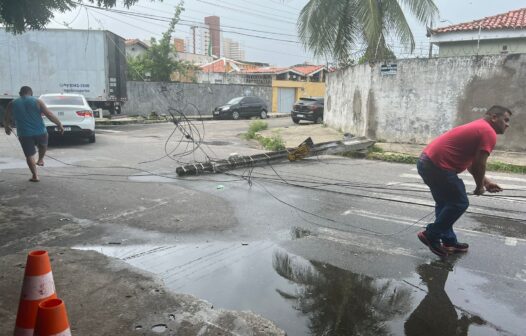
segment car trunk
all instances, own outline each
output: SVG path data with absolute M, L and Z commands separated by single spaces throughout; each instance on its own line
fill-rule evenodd
M 48 109 L 59 119 L 64 126 L 66 126 L 69 124 L 76 124 L 83 121 L 85 118 L 84 114 L 79 112 L 85 111 L 85 107 L 76 105 L 47 105 Z M 45 125 L 48 126 L 55 125 L 44 116 Z
M 299 102 L 293 105 L 293 110 L 296 111 L 301 112 L 305 112 L 312 111 L 313 109 L 313 105 L 315 105 L 316 101 L 317 100 L 300 100 Z

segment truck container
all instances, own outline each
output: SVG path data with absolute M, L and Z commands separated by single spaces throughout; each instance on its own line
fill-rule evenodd
M 126 82 L 126 72 L 127 66 L 125 52 L 125 42 L 123 38 L 109 31 L 99 30 L 50 29 L 39 31 L 29 31 L 22 34 L 15 35 L 0 28 L 0 110 L 4 110 L 8 102 L 17 97 L 20 87 L 26 85 L 31 87 L 35 97 L 47 93 L 76 93 L 84 95 L 92 108 L 107 110 L 112 114 L 120 114 L 121 106 L 127 99 Z

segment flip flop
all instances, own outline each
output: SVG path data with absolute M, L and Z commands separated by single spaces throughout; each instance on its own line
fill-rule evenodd
M 39 181 L 41 180 L 37 179 L 30 178 L 29 181 L 32 182 L 41 182 Z
M 39 166 L 44 166 L 44 162 L 41 163 L 37 162 L 36 165 Z

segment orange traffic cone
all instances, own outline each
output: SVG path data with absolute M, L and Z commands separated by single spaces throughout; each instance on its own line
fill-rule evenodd
M 47 299 L 56 298 L 55 288 L 51 268 L 49 257 L 47 251 L 38 250 L 40 251 L 32 251 L 28 254 L 20 301 L 18 310 L 14 335 L 19 336 L 33 335 L 38 307 L 38 304 Z
M 39 304 L 37 313 L 35 331 L 34 336 L 71 336 L 71 333 L 67 316 L 65 304 L 61 299 L 54 298 L 43 301 Z

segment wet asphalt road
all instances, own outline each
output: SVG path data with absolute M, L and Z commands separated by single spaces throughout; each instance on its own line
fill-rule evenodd
M 167 288 L 206 299 L 216 306 L 236 310 L 251 310 L 273 321 L 291 335 L 523 335 L 526 322 L 526 176 L 510 174 L 490 174 L 508 190 L 497 196 L 470 197 L 471 206 L 468 212 L 455 226 L 459 239 L 470 243 L 470 252 L 440 261 L 416 239 L 416 234 L 425 223 L 433 219 L 432 200 L 413 166 L 335 157 L 323 157 L 251 170 L 239 170 L 223 175 L 176 178 L 174 171 L 179 164 L 208 157 L 223 158 L 232 153 L 244 154 L 259 153 L 258 148 L 237 136 L 247 130 L 249 121 L 209 121 L 195 127 L 190 134 L 192 138 L 204 137 L 204 143 L 198 148 L 169 124 L 117 126 L 98 130 L 96 145 L 72 140 L 52 145 L 38 186 L 27 185 L 28 173 L 14 137 L 0 136 L 0 185 L 3 206 L 16 206 L 33 201 L 42 208 L 82 220 L 85 226 L 72 232 L 59 228 L 53 237 L 46 236 L 46 243 L 95 251 L 120 259 L 162 278 Z M 0 253 L 24 248 L 27 240 L 8 239 L 0 248 Z M 269 125 L 299 127 L 308 135 L 308 126 L 294 126 L 289 119 L 269 120 Z M 468 191 L 474 187 L 466 176 Z

